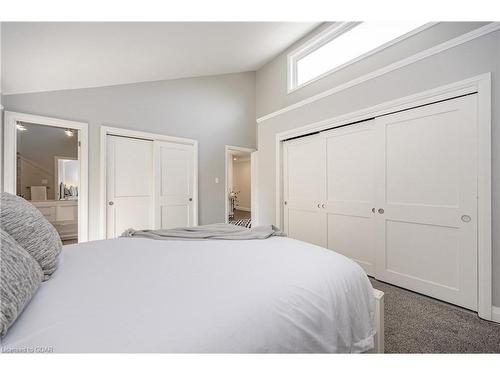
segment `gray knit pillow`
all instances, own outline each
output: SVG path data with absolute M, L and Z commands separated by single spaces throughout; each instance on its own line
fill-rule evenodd
M 0 226 L 4 230 L 39 263 L 45 276 L 45 281 L 57 269 L 58 257 L 62 247 L 62 244 L 58 233 L 51 223 L 47 221 L 41 212 L 35 207 L 23 198 L 7 193 L 1 193 L 0 220 Z
M 41 268 L 37 261 L 25 250 L 9 235 L 2 229 L 0 229 L 1 234 L 0 257 L 0 336 L 4 336 L 8 329 L 20 314 L 37 290 L 43 278 L 43 273 Z

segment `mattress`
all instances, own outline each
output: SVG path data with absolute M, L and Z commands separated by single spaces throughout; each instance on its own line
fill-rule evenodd
M 371 285 L 365 273 L 356 263 L 333 251 L 288 238 L 275 237 L 265 240 L 227 241 L 164 241 L 136 238 L 122 238 L 71 245 L 63 247 L 59 268 L 51 279 L 45 282 L 1 342 L 3 351 L 97 352 L 228 353 L 311 353 L 362 352 L 373 348 L 374 325 L 373 321 L 375 304 Z

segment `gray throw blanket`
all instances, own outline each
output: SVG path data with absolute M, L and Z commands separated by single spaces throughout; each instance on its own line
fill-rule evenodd
M 211 239 L 218 240 L 241 240 L 264 239 L 274 236 L 285 236 L 285 234 L 272 225 L 249 228 L 227 224 L 212 224 L 199 226 L 169 229 L 149 230 L 141 230 L 127 229 L 120 237 L 137 237 L 161 240 L 207 240 Z

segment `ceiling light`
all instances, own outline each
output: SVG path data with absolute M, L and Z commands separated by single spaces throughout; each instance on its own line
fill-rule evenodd
M 237 161 L 237 158 L 235 157 L 234 156 L 233 161 Z
M 16 126 L 17 130 L 22 131 L 26 131 L 27 129 L 22 123 L 18 122 L 17 121 Z
M 72 137 L 74 134 L 73 130 L 69 129 L 67 129 L 66 128 L 65 133 L 68 137 Z

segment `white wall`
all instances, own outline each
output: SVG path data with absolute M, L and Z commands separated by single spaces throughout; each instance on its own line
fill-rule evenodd
M 275 223 L 275 137 L 277 133 L 327 119 L 451 83 L 492 71 L 492 196 L 493 236 L 493 304 L 500 307 L 500 107 L 499 103 L 500 85 L 500 32 L 496 31 L 367 81 L 363 83 L 337 92 L 320 100 L 263 121 L 258 126 L 259 167 L 258 172 L 259 194 L 259 224 Z M 286 55 L 291 49 L 287 50 L 257 72 L 257 114 L 261 116 L 348 81 L 355 77 L 380 67 L 380 61 L 390 62 L 402 57 L 404 51 L 412 53 L 423 48 L 427 48 L 482 25 L 480 24 L 464 23 L 447 23 L 426 31 L 425 38 L 409 39 L 392 49 L 380 52 L 384 55 L 375 56 L 371 59 L 373 67 L 365 62 L 340 71 L 290 95 L 286 95 Z
M 233 161 L 233 191 L 239 192 L 238 197 L 238 203 L 236 208 L 246 210 L 251 210 L 251 177 L 250 160 L 244 160 L 240 161 L 236 160 L 238 161 Z

